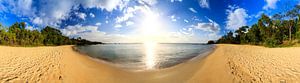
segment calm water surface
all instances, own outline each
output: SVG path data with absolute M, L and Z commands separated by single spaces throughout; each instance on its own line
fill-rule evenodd
M 195 44 L 165 44 L 149 43 L 146 43 L 142 44 L 101 44 L 97 45 L 77 46 L 77 47 L 79 51 L 88 55 L 92 57 L 104 60 L 118 67 L 120 67 L 124 69 L 137 70 L 159 69 L 164 68 L 170 67 L 191 59 L 197 56 L 201 57 L 206 55 L 212 51 L 214 47 L 213 45 Z

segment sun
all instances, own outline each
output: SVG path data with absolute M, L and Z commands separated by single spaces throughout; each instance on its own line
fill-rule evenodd
M 161 30 L 159 29 L 162 29 L 161 21 L 159 19 L 159 15 L 151 11 L 146 11 L 144 15 L 145 15 L 143 21 L 142 19 L 142 23 L 140 27 L 141 29 L 142 40 L 145 48 L 145 64 L 147 69 L 151 69 L 155 68 L 156 62 L 156 53 L 155 51 L 157 43 L 160 39 L 161 35 Z
M 143 18 L 141 19 L 141 23 L 139 27 L 140 33 L 141 34 L 137 34 L 141 37 L 141 41 L 143 42 L 145 50 L 145 55 L 144 59 L 145 63 L 147 69 L 155 69 L 155 67 L 157 64 L 157 58 L 156 49 L 159 49 L 159 43 L 167 41 L 166 40 L 165 36 L 166 30 L 166 24 L 163 23 L 165 23 L 164 20 L 162 20 L 159 14 L 159 13 L 156 12 L 151 10 L 150 8 L 146 8 L 142 11 L 143 13 Z
M 161 19 L 160 21 L 159 14 L 156 13 L 150 10 L 146 10 L 148 11 L 144 11 L 144 17 L 143 19 L 140 27 L 141 31 L 142 40 L 144 43 L 147 42 L 158 42 L 162 40 L 163 29 L 162 24 L 163 23 Z
M 151 13 L 146 14 L 144 19 L 143 22 L 142 27 L 144 36 L 145 35 L 152 35 L 159 34 L 157 32 L 159 27 L 160 29 L 160 24 L 157 19 L 157 15 L 154 14 L 150 12 Z

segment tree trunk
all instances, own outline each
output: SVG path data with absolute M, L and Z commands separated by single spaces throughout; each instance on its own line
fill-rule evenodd
M 291 27 L 290 25 L 289 32 L 289 41 L 291 41 Z

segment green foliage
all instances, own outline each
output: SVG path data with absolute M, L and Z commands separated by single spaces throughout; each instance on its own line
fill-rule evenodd
M 26 25 L 25 22 L 20 22 L 22 23 L 16 23 L 7 28 L 3 27 L 0 23 L 0 44 L 2 45 L 21 46 L 33 46 L 52 45 L 72 45 L 76 44 L 76 45 L 95 44 L 101 44 L 101 42 L 93 42 L 79 38 L 77 39 L 70 39 L 69 37 L 63 36 L 60 30 L 48 26 L 41 30 L 41 32 L 37 30 L 29 30 L 25 29 Z
M 210 40 L 206 43 L 209 44 L 214 44 L 216 43 L 212 40 Z
M 269 47 L 277 47 L 280 43 L 280 41 L 274 38 L 267 38 L 265 42 L 264 41 L 264 46 Z
M 233 37 L 233 32 L 229 31 L 231 32 L 229 32 L 225 35 L 220 38 L 217 42 L 218 43 L 228 43 L 226 44 L 231 43 L 235 43 L 234 36 Z
M 220 38 L 217 43 L 221 43 L 240 44 L 246 44 L 263 45 L 269 47 L 275 47 L 287 45 L 291 45 L 289 44 L 283 43 L 289 41 L 287 42 L 299 41 L 300 39 L 300 13 L 299 15 L 300 9 L 300 5 L 295 6 L 292 10 L 290 10 L 283 14 L 279 13 L 280 14 L 276 14 L 271 18 L 264 14 L 262 14 L 260 19 L 259 19 L 257 23 L 253 24 L 251 27 L 245 26 L 240 27 L 240 28 L 235 31 L 235 35 L 231 35 L 234 34 L 230 31 L 225 35 Z
M 235 39 L 236 43 L 247 43 L 250 42 L 246 40 L 248 40 L 248 36 L 245 34 L 247 29 L 250 28 L 248 26 L 244 26 L 235 31 L 236 34 L 237 32 L 236 38 Z
M 43 42 L 45 45 L 62 45 L 66 43 L 63 41 L 68 39 L 68 38 L 62 35 L 62 33 L 58 30 L 54 28 L 48 26 L 46 27 L 42 30 L 41 31 L 42 34 L 45 38 Z
M 300 32 L 299 30 L 296 34 L 296 37 L 299 41 L 300 39 Z

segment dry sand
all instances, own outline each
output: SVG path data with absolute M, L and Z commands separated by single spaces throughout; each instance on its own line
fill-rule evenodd
M 269 48 L 257 46 L 243 45 L 217 45 L 218 47 L 215 52 L 210 55 L 203 61 L 203 65 L 200 69 L 188 82 L 193 82 L 198 81 L 196 82 L 213 83 L 300 83 L 300 47 L 280 48 Z
M 137 72 L 123 70 L 109 65 L 99 60 L 95 60 L 88 57 L 73 50 L 71 46 L 45 47 L 12 47 L 0 46 L 0 82 L 28 82 L 57 83 L 61 82 L 68 83 L 201 83 L 220 83 L 251 82 L 258 83 L 273 82 L 277 83 L 281 82 L 300 82 L 300 47 L 284 48 L 268 48 L 255 46 L 241 45 L 218 45 L 215 51 L 205 58 L 200 57 L 195 59 L 170 68 L 155 71 Z
M 51 47 L 39 47 L 33 48 L 13 47 L 9 47 L 1 46 L 0 49 L 0 82 L 25 82 L 27 81 L 33 83 L 31 82 L 36 82 L 40 81 L 42 82 L 47 81 L 49 80 L 53 82 L 57 82 L 61 79 L 62 71 L 60 70 L 62 66 L 61 67 L 61 62 L 62 56 L 61 58 L 62 53 L 60 49 L 55 49 Z

